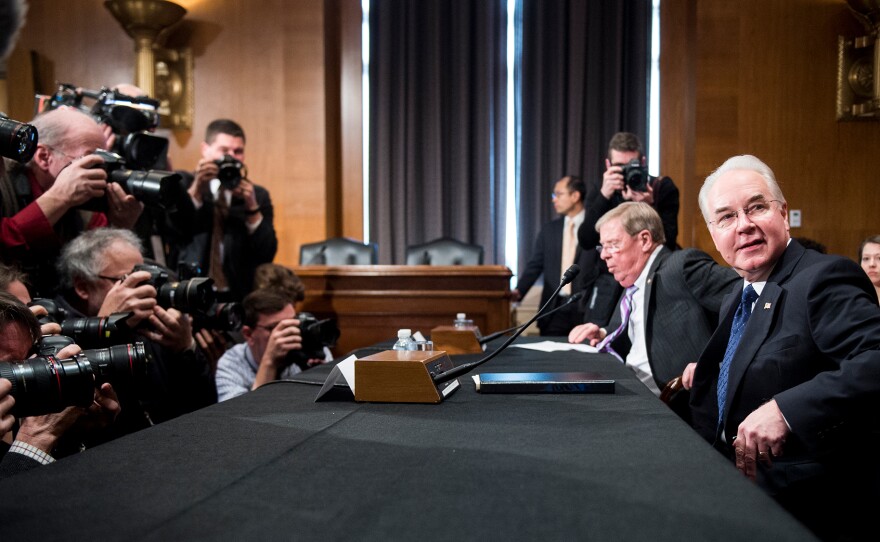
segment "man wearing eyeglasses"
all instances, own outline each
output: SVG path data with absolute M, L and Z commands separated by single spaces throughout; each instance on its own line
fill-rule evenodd
M 37 116 L 32 122 L 39 132 L 39 142 L 33 158 L 24 166 L 7 160 L 8 175 L 0 177 L 0 243 L 4 260 L 19 263 L 30 275 L 36 295 L 52 296 L 57 282 L 52 265 L 46 264 L 55 260 L 62 246 L 82 231 L 109 225 L 130 228 L 140 215 L 143 206 L 117 184 L 107 182 L 106 172 L 98 168 L 103 159 L 91 153 L 106 144 L 104 134 L 97 123 L 86 114 L 70 108 L 61 108 Z M 77 209 L 94 198 L 104 198 L 106 193 L 108 214 Z
M 585 342 L 617 356 L 632 369 L 646 386 L 658 395 L 669 381 L 681 375 L 687 364 L 697 359 L 716 326 L 718 311 L 723 297 L 737 280 L 736 272 L 715 263 L 710 256 L 696 249 L 671 251 L 664 246 L 664 233 L 660 217 L 654 209 L 645 203 L 627 202 L 604 214 L 596 224 L 602 244 L 598 248 L 610 272 L 625 290 L 617 310 L 606 329 L 592 322 L 575 327 L 568 336 L 571 343 Z M 687 404 L 683 402 L 671 407 L 687 420 Z
M 757 158 L 747 155 L 730 158 L 706 179 L 699 196 L 700 206 L 714 243 L 726 262 L 742 277 L 722 306 L 720 323 L 693 370 L 691 395 L 695 428 L 720 451 L 735 462 L 737 468 L 768 491 L 780 503 L 823 538 L 870 539 L 877 533 L 871 525 L 880 493 L 880 471 L 876 457 L 879 444 L 877 417 L 880 404 L 880 309 L 874 288 L 857 264 L 848 259 L 808 250 L 790 238 L 787 204 L 771 169 Z
M 113 228 L 101 228 L 83 233 L 64 248 L 58 262 L 62 294 L 54 298 L 57 304 L 67 310 L 69 318 L 108 316 L 115 313 L 132 313 L 125 323 L 144 344 L 153 361 L 148 364 L 148 382 L 134 399 L 131 395 L 121 398 L 126 419 L 120 420 L 121 432 L 130 432 L 148 425 L 161 422 L 208 405 L 216 400 L 208 362 L 195 345 L 190 316 L 172 308 L 163 308 L 157 304 L 155 288 L 147 282 L 151 274 L 146 271 L 131 272 L 135 266 L 144 263 L 140 240 L 132 231 Z
M 243 305 L 245 315 L 242 333 L 246 341 L 227 350 L 219 359 L 215 378 L 219 402 L 227 400 L 255 389 L 271 381 L 289 378 L 307 368 L 324 362 L 324 359 L 307 359 L 302 367 L 292 359 L 291 353 L 302 349 L 302 339 L 293 299 L 287 293 L 271 288 L 262 288 L 252 292 L 244 298 Z
M 540 301 L 541 306 L 547 303 L 565 271 L 574 263 L 580 265 L 582 271 L 572 284 L 563 289 L 554 303 L 563 303 L 572 295 L 587 288 L 596 293 L 580 303 L 573 303 L 555 313 L 539 320 L 537 324 L 543 336 L 564 336 L 576 325 L 583 322 L 585 310 L 594 318 L 606 322 L 614 308 L 614 301 L 619 294 L 612 280 L 599 291 L 601 284 L 597 284 L 597 278 L 604 275 L 610 278 L 601 261 L 593 253 L 587 253 L 578 246 L 577 231 L 585 217 L 584 203 L 585 187 L 582 180 L 575 176 L 565 176 L 556 182 L 552 195 L 553 206 L 559 217 L 544 226 L 537 237 L 531 257 L 518 279 L 517 287 L 511 291 L 511 299 L 516 302 L 522 299 L 539 277 L 543 276 L 543 288 Z

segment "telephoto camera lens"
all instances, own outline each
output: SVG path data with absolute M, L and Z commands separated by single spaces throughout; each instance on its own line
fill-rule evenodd
M 127 323 L 128 318 L 134 315 L 129 311 L 128 313 L 116 313 L 106 317 L 76 318 L 69 318 L 61 323 L 62 334 L 73 339 L 75 343 L 84 348 L 98 348 L 132 342 L 133 334 Z
M 19 362 L 0 362 L 0 377 L 10 381 L 12 385 L 12 395 L 16 401 L 12 411 L 16 417 L 36 416 L 60 411 L 69 406 L 78 406 L 85 407 L 91 404 L 94 398 L 95 387 L 92 369 L 85 356 L 81 355 L 68 359 L 58 359 L 53 356 L 38 357 Z
M 115 346 L 103 349 L 84 350 L 81 354 L 68 359 L 59 359 L 53 355 L 37 357 L 17 362 L 0 362 L 0 377 L 12 382 L 12 395 L 15 400 L 13 414 L 17 417 L 37 416 L 60 411 L 69 406 L 87 407 L 94 401 L 95 388 L 107 381 L 117 388 L 125 388 L 146 377 L 149 358 L 142 342 Z M 52 348 L 50 343 L 45 348 Z
M 186 313 L 205 312 L 215 303 L 215 295 L 213 287 L 213 279 L 207 278 L 194 278 L 178 282 L 167 282 L 158 286 L 156 299 L 159 306 L 166 309 L 173 308 Z
M 198 329 L 211 329 L 219 331 L 239 331 L 242 327 L 244 316 L 244 310 L 241 304 L 233 302 L 226 303 L 214 303 L 207 311 L 194 314 L 194 321 L 193 325 Z
M 0 155 L 17 161 L 21 163 L 28 162 L 33 156 L 37 148 L 38 140 L 38 131 L 34 126 L 9 119 L 4 115 L 0 114 Z

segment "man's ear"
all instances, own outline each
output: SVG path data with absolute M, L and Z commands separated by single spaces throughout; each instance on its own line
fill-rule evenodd
M 78 297 L 84 301 L 88 301 L 90 296 L 90 284 L 86 281 L 81 278 L 75 278 L 74 281 L 73 288 Z
M 253 333 L 253 329 L 247 325 L 243 325 L 241 329 L 242 336 L 244 337 L 247 342 L 251 339 Z
M 38 144 L 36 151 L 32 159 L 35 165 L 42 170 L 48 171 L 52 158 L 52 150 L 47 146 L 43 144 Z

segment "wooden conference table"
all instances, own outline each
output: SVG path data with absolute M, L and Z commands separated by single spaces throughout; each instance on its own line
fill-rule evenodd
M 629 371 L 609 356 L 568 352 L 544 353 L 512 347 L 479 369 L 489 372 L 592 370 L 617 381 L 613 395 L 489 395 L 477 393 L 469 377 L 461 378 L 462 387 L 441 404 L 359 404 L 334 391 L 334 400 L 313 402 L 319 386 L 295 382 L 274 383 L 240 397 L 179 418 L 0 482 L 0 537 L 5 542 L 16 540 L 160 541 L 177 540 L 671 540 L 740 540 L 805 541 L 812 535 L 742 475 L 653 396 Z M 330 369 L 325 366 L 302 373 L 305 382 L 321 382 Z M 456 356 L 456 364 L 476 356 Z
M 301 308 L 318 316 L 335 318 L 342 333 L 334 353 L 341 356 L 354 349 L 393 339 L 400 328 L 409 328 L 427 333 L 437 325 L 450 325 L 458 312 L 465 312 L 485 334 L 510 327 L 510 305 L 508 295 L 511 272 L 504 266 L 351 265 L 347 266 L 304 266 L 293 268 L 306 287 L 306 296 Z

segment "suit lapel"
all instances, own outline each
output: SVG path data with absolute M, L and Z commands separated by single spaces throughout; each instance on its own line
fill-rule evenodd
M 792 240 L 775 266 L 765 285 L 761 295 L 756 302 L 743 336 L 731 363 L 727 397 L 724 415 L 725 424 L 737 391 L 748 368 L 754 360 L 754 356 L 769 334 L 777 313 L 784 290 L 780 284 L 784 284 L 792 274 L 806 249 L 796 241 Z M 738 300 L 726 298 L 724 304 L 730 303 L 725 320 L 728 338 L 733 316 Z
M 651 312 L 649 308 L 652 304 L 652 294 L 655 280 L 657 279 L 657 272 L 661 267 L 663 263 L 670 253 L 665 247 L 661 248 L 653 262 L 646 278 L 642 309 L 643 313 L 643 320 L 646 332 L 651 329 L 650 320 L 650 316 Z M 646 334 L 646 345 L 651 344 L 651 337 Z

